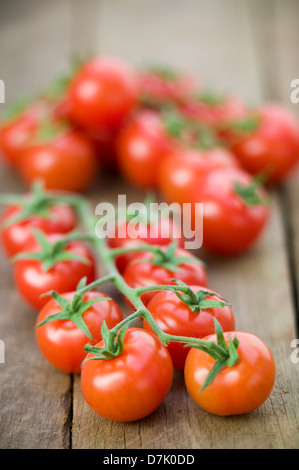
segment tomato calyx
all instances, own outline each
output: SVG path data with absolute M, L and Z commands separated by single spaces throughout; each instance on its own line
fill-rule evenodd
M 218 147 L 222 144 L 213 129 L 197 119 L 188 118 L 182 114 L 175 108 L 165 108 L 162 112 L 162 118 L 165 130 L 169 136 L 179 141 L 183 145 L 203 150 L 211 148 Z
M 73 252 L 67 250 L 67 246 L 70 242 L 80 240 L 90 240 L 91 236 L 76 233 L 72 233 L 53 242 L 48 239 L 42 231 L 36 228 L 31 229 L 40 248 L 39 251 L 25 252 L 20 252 L 10 260 L 13 262 L 26 259 L 31 260 L 35 260 L 41 262 L 43 271 L 46 272 L 59 262 L 75 260 L 84 264 L 90 264 L 90 260 Z
M 246 118 L 238 120 L 232 121 L 227 125 L 225 130 L 229 130 L 237 133 L 243 135 L 249 135 L 251 134 L 259 128 L 261 121 L 261 117 L 256 113 L 250 113 Z
M 162 111 L 162 117 L 164 128 L 168 134 L 172 137 L 176 138 L 181 137 L 183 132 L 186 130 L 187 124 L 187 119 L 180 114 L 174 107 L 174 109 L 170 108 L 167 108 Z
M 202 260 L 194 257 L 188 256 L 178 256 L 176 253 L 177 246 L 177 242 L 173 240 L 164 250 L 159 246 L 151 245 L 147 247 L 146 251 L 150 251 L 152 253 L 152 257 L 149 259 L 137 259 L 132 261 L 132 263 L 147 263 L 162 267 L 168 270 L 173 272 L 177 272 L 181 271 L 180 265 L 184 263 L 196 262 L 197 263 L 203 264 Z M 144 248 L 143 246 L 143 251 L 145 251 Z
M 18 194 L 4 195 L 6 194 L 0 196 L 0 204 L 10 204 L 19 206 L 21 208 L 10 217 L 6 219 L 3 225 L 4 229 L 12 225 L 24 221 L 33 216 L 38 216 L 48 220 L 51 217 L 50 208 L 57 204 L 57 200 L 50 193 L 43 190 L 43 183 L 37 182 L 33 185 L 29 194 L 25 197 Z M 58 203 L 62 203 L 58 201 Z
M 36 143 L 42 144 L 51 143 L 56 139 L 68 132 L 71 131 L 71 127 L 69 123 L 65 120 L 54 121 L 48 118 L 44 118 L 40 123 L 37 129 L 36 134 Z
M 123 351 L 123 340 L 130 323 L 129 321 L 122 327 L 117 331 L 114 329 L 109 330 L 107 326 L 105 321 L 103 321 L 101 329 L 101 333 L 104 344 L 104 347 L 93 346 L 88 344 L 83 348 L 87 353 L 91 353 L 93 356 L 87 358 L 83 361 L 82 366 L 89 360 L 103 360 L 112 359 L 118 357 Z
M 215 93 L 208 90 L 203 90 L 201 93 L 196 96 L 196 101 L 206 104 L 210 106 L 219 106 L 226 102 L 226 97 L 222 95 L 215 94 Z
M 21 116 L 24 111 L 32 104 L 33 104 L 36 98 L 31 96 L 12 102 L 8 107 L 7 107 L 4 113 L 3 122 L 9 122 Z
M 247 185 L 242 184 L 238 182 L 234 182 L 234 191 L 242 200 L 246 205 L 250 206 L 254 206 L 264 204 L 268 204 L 268 200 L 263 196 L 261 194 L 262 182 L 263 184 L 266 178 L 264 174 L 261 174 L 254 176 L 251 182 Z
M 228 302 L 220 300 L 215 300 L 207 298 L 216 296 L 219 297 L 219 294 L 214 293 L 210 291 L 203 289 L 198 290 L 198 292 L 194 292 L 191 288 L 181 281 L 176 279 L 171 279 L 176 282 L 179 287 L 184 288 L 183 294 L 178 288 L 173 289 L 173 291 L 181 301 L 187 305 L 193 313 L 198 313 L 202 310 L 213 308 L 222 308 L 226 306 L 232 306 Z
M 150 73 L 152 73 L 168 81 L 174 82 L 178 80 L 180 76 L 179 71 L 175 70 L 170 67 L 162 66 L 151 66 L 153 67 L 149 67 L 146 71 Z
M 86 276 L 80 280 L 80 281 L 74 294 L 72 301 L 69 300 L 55 291 L 50 291 L 42 294 L 42 297 L 50 295 L 59 305 L 62 309 L 56 314 L 51 315 L 47 317 L 36 326 L 39 327 L 52 321 L 61 320 L 66 320 L 70 319 L 90 340 L 94 341 L 94 340 L 82 316 L 92 305 L 98 302 L 106 300 L 112 300 L 112 298 L 100 296 L 87 301 L 83 300 L 85 292 L 91 292 L 91 289 L 100 283 L 103 283 L 103 279 L 99 282 L 96 281 L 86 286 Z
M 215 331 L 217 338 L 217 343 L 206 341 L 205 345 L 203 339 L 203 344 L 196 343 L 191 342 L 186 344 L 185 347 L 191 347 L 196 348 L 205 352 L 215 359 L 215 363 L 208 374 L 199 392 L 201 392 L 210 385 L 217 375 L 225 366 L 232 367 L 238 362 L 239 358 L 237 351 L 239 344 L 237 337 L 232 338 L 229 334 L 229 343 L 227 346 L 225 339 L 222 328 L 218 321 L 214 316 L 213 320 L 214 320 Z

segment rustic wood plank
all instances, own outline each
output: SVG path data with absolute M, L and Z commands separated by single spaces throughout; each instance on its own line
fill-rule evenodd
M 68 70 L 70 51 L 71 28 L 70 15 L 70 0 L 43 2 L 32 0 L 25 2 L 18 0 L 13 0 L 9 2 L 1 2 L 1 9 L 0 13 L 1 29 L 0 53 L 1 61 L 1 77 L 6 85 L 6 99 L 7 103 L 30 94 L 35 93 L 48 85 L 50 80 L 55 79 L 58 73 L 62 73 Z
M 298 448 L 298 382 L 296 365 L 290 362 L 290 342 L 295 336 L 290 277 L 283 219 L 279 203 L 275 197 L 272 219 L 263 238 L 253 251 L 237 259 L 222 259 L 207 257 L 211 286 L 231 300 L 236 313 L 237 327 L 257 334 L 269 344 L 277 362 L 277 376 L 274 390 L 269 400 L 255 412 L 239 417 L 224 418 L 212 416 L 199 409 L 187 395 L 181 373 L 176 373 L 172 390 L 160 408 L 143 421 L 129 424 L 112 423 L 97 416 L 85 403 L 81 393 L 79 375 L 74 378 L 74 400 L 72 434 L 70 434 L 70 409 L 72 385 L 70 376 L 57 372 L 41 358 L 36 348 L 33 333 L 34 316 L 16 297 L 6 261 L 1 257 L 0 294 L 4 312 L 0 319 L 0 338 L 4 339 L 6 347 L 6 364 L 0 364 L 0 398 L 2 403 L 0 432 L 2 448 L 68 447 L 71 439 L 75 448 Z M 101 18 L 94 17 L 94 25 L 99 24 L 98 35 L 86 39 L 82 46 L 82 51 L 88 51 L 90 41 L 97 41 L 96 50 L 117 54 L 137 65 L 154 60 L 169 63 L 201 75 L 207 83 L 219 90 L 230 90 L 250 100 L 259 100 L 265 91 L 260 85 L 259 66 L 250 22 L 246 13 L 246 2 L 232 0 L 208 2 L 192 0 L 186 10 L 186 3 L 181 0 L 176 2 L 152 0 L 136 1 L 105 0 L 101 4 Z M 35 33 L 30 32 L 30 19 L 21 15 L 17 21 L 0 29 L 0 53 L 4 79 L 9 85 L 7 96 L 9 100 L 46 84 L 53 73 L 64 67 L 67 50 L 80 50 L 80 32 L 74 41 L 76 28 L 86 31 L 87 20 L 69 23 L 68 2 L 47 2 L 46 13 L 38 19 L 38 1 L 29 0 L 36 7 L 31 11 L 35 24 L 39 24 Z M 112 177 L 104 177 L 90 194 L 91 203 L 95 204 L 102 199 L 115 200 L 117 194 L 128 193 L 129 201 L 141 200 L 143 193 L 131 190 L 127 185 Z M 0 181 L 1 191 L 22 189 L 16 179 L 5 172 Z M 19 34 L 28 44 L 19 50 L 14 28 L 17 23 Z M 15 335 L 15 320 L 12 316 L 18 313 L 19 331 Z M 17 354 L 20 343 L 26 347 L 26 354 Z M 36 42 L 42 37 L 43 41 L 34 47 L 28 46 L 30 41 Z M 50 31 L 55 18 L 55 34 L 49 39 Z M 11 64 L 11 54 L 18 59 L 18 64 Z M 84 14 L 84 7 L 71 6 Z M 9 52 L 5 44 L 12 44 Z M 68 24 L 73 24 L 70 35 Z M 215 70 L 222 71 L 216 77 Z M 217 31 L 217 42 L 213 31 Z M 15 10 L 10 15 L 16 16 Z M 295 215 L 295 198 L 293 204 Z
M 1 306 L 0 325 L 0 338 L 5 342 L 5 363 L 0 365 L 0 448 L 68 448 L 70 444 L 70 418 L 72 394 L 71 377 L 56 370 L 47 363 L 38 350 L 35 340 L 34 331 L 36 312 L 25 306 L 13 286 L 11 267 L 1 251 L 0 260 L 1 269 L 0 276 L 0 302 Z M 35 0 L 23 2 L 13 0 L 9 2 L 1 2 L 0 21 L 0 37 L 1 77 L 6 83 L 6 103 L 24 97 L 24 94 L 35 92 L 46 85 L 66 65 L 69 53 L 69 32 L 68 28 L 69 8 L 69 1 L 39 2 Z M 24 188 L 18 179 L 6 170 L 1 169 L 0 180 L 0 192 L 22 192 Z M 5 105 L 0 105 L 2 111 Z
M 261 2 L 254 0 L 248 3 L 249 11 L 256 25 L 255 38 L 259 54 L 259 67 L 262 71 L 263 81 L 263 95 L 266 100 L 279 102 L 299 117 L 299 105 L 291 102 L 290 96 L 292 89 L 290 85 L 292 80 L 298 77 L 299 58 L 295 51 L 294 45 L 298 42 L 299 36 L 297 21 L 299 10 L 299 3 L 293 0 L 287 0 L 283 3 L 278 1 L 265 0 Z M 299 166 L 279 190 L 279 198 L 284 219 L 284 224 L 292 290 L 293 302 L 296 316 L 295 320 L 297 335 L 299 331 L 299 303 L 298 299 L 299 285 L 299 217 L 297 203 L 299 195 L 298 179 L 299 175 Z M 272 21 L 265 22 L 263 18 L 272 16 Z
M 69 427 L 72 393 L 71 379 L 69 375 L 58 371 L 51 367 L 39 352 L 35 339 L 35 331 L 36 311 L 25 306 L 14 287 L 11 267 L 1 251 L 0 260 L 1 269 L 0 276 L 0 302 L 1 306 L 0 327 L 0 337 L 5 343 L 5 363 L 0 365 L 0 400 L 1 404 L 0 417 L 0 448 L 69 448 Z M 19 184 L 16 178 L 3 172 L 0 179 L 1 192 L 8 192 L 19 191 Z
M 119 55 L 133 65 L 139 67 L 156 64 L 168 65 L 194 74 L 201 79 L 206 86 L 221 92 L 230 92 L 255 102 L 260 99 L 259 79 L 250 34 L 247 14 L 243 0 L 191 0 L 187 3 L 183 0 L 166 0 L 162 2 L 158 0 L 102 0 L 101 13 L 99 21 L 99 40 L 100 50 L 104 53 Z
M 84 2 L 77 0 L 71 0 L 71 14 L 70 18 L 71 22 L 71 46 L 72 54 L 76 55 L 82 58 L 101 53 L 99 36 L 100 38 L 99 21 L 101 10 L 101 0 L 84 0 Z
M 297 448 L 299 443 L 296 430 L 298 426 L 298 382 L 296 371 L 290 360 L 290 342 L 294 337 L 294 314 L 290 283 L 290 275 L 282 215 L 279 202 L 275 196 L 272 217 L 263 239 L 249 254 L 233 259 L 223 259 L 207 256 L 209 274 L 211 287 L 219 291 L 232 302 L 236 313 L 237 328 L 247 330 L 260 336 L 271 348 L 277 363 L 277 375 L 275 387 L 271 396 L 263 406 L 248 415 L 226 418 L 212 416 L 199 409 L 187 395 L 181 372 L 176 372 L 172 390 L 158 410 L 150 416 L 140 422 L 128 424 L 112 423 L 99 417 L 87 406 L 82 397 L 79 376 L 74 379 L 74 409 L 72 441 L 74 448 Z M 146 61 L 158 61 L 189 70 L 203 77 L 207 83 L 219 90 L 229 90 L 252 101 L 260 101 L 265 94 L 262 86 L 265 69 L 260 69 L 260 54 L 254 35 L 256 25 L 251 23 L 247 2 L 193 2 L 188 11 L 185 2 L 177 2 L 175 7 L 168 2 L 140 2 L 129 0 L 121 7 L 121 1 L 113 0 L 108 2 L 102 2 L 100 36 L 101 50 L 120 55 L 136 65 Z M 267 13 L 267 1 L 261 5 L 260 15 Z M 270 46 L 266 44 L 263 50 L 266 55 Z M 147 22 L 137 20 L 147 17 Z M 222 70 L 218 76 L 214 70 Z M 270 13 L 269 22 L 274 21 Z M 217 30 L 217 41 L 213 35 Z
M 275 2 L 276 22 L 276 41 L 274 49 L 276 52 L 276 66 L 275 71 L 276 93 L 274 97 L 280 101 L 299 117 L 299 104 L 292 103 L 290 97 L 291 90 L 290 86 L 291 82 L 294 78 L 299 78 L 299 58 L 295 46 L 299 40 L 298 20 L 299 12 L 299 3 L 293 0 L 288 0 L 283 4 L 278 1 Z M 298 182 L 299 174 L 299 166 L 290 179 L 281 190 L 281 205 L 285 215 L 289 254 L 289 259 L 292 277 L 293 299 L 297 315 L 297 337 L 299 332 L 299 229 L 299 213 L 298 209 L 299 191 L 299 186 Z

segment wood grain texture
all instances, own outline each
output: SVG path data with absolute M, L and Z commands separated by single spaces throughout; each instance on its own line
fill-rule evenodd
M 14 288 L 11 267 L 1 251 L 0 294 L 1 313 L 0 318 L 0 338 L 5 342 L 5 364 L 0 364 L 0 448 L 69 448 L 70 429 L 71 381 L 70 376 L 54 370 L 41 355 L 35 342 L 34 331 L 36 312 L 26 307 Z M 6 83 L 6 103 L 9 104 L 13 101 L 35 92 L 49 83 L 57 73 L 64 71 L 69 54 L 69 22 L 70 14 L 68 1 L 39 2 L 35 0 L 23 1 L 1 2 L 0 53 L 1 77 Z M 24 188 L 18 179 L 2 168 L 0 176 L 0 192 L 23 192 Z
M 43 2 L 36 0 L 29 0 L 25 2 L 13 0 L 9 2 L 1 2 L 0 19 L 1 23 L 0 38 L 0 63 L 1 77 L 6 85 L 6 100 L 8 104 L 14 100 L 39 92 L 45 87 L 60 73 L 64 73 L 68 69 L 70 53 L 70 29 L 71 25 L 70 18 L 70 0 Z
M 56 371 L 42 358 L 36 347 L 33 329 L 36 315 L 20 301 L 13 287 L 10 267 L 2 254 L 0 276 L 0 338 L 4 340 L 6 349 L 6 364 L 0 364 L 0 448 L 90 448 L 121 449 L 147 448 L 151 449 L 265 448 L 298 448 L 299 411 L 298 406 L 299 393 L 298 364 L 292 364 L 290 342 L 296 336 L 294 314 L 295 310 L 293 272 L 299 273 L 299 242 L 298 177 L 291 180 L 284 192 L 284 201 L 280 194 L 274 194 L 272 216 L 265 234 L 252 251 L 238 258 L 222 259 L 201 253 L 207 262 L 210 285 L 231 301 L 236 315 L 237 328 L 257 334 L 270 346 L 277 364 L 277 374 L 274 390 L 267 402 L 254 412 L 240 417 L 215 417 L 201 410 L 188 395 L 185 388 L 182 373 L 176 371 L 172 389 L 161 406 L 149 418 L 130 424 L 113 423 L 97 416 L 82 399 L 79 375 L 73 377 Z M 68 0 L 45 2 L 30 0 L 26 2 L 13 1 L 0 4 L 0 74 L 7 84 L 7 102 L 43 86 L 57 73 L 65 69 L 70 53 L 100 52 L 115 54 L 137 66 L 157 61 L 189 70 L 199 76 L 212 88 L 237 94 L 252 102 L 275 98 L 287 103 L 290 77 L 295 79 L 298 67 L 296 20 L 298 16 L 298 1 L 260 0 L 141 0 Z M 135 190 L 116 177 L 102 176 L 88 194 L 92 207 L 103 200 L 117 202 L 117 194 L 127 194 L 129 202 L 142 200 L 145 192 Z M 17 179 L 4 170 L 0 176 L 0 191 L 24 191 Z M 107 290 L 125 309 L 121 296 L 109 286 Z
M 13 285 L 12 268 L 1 250 L 0 261 L 0 303 L 1 307 L 0 324 L 0 337 L 5 343 L 5 363 L 0 365 L 0 448 L 69 448 L 71 397 L 71 383 L 70 376 L 53 369 L 42 356 L 38 349 L 35 339 L 35 333 L 36 311 L 24 305 Z M 2 172 L 0 178 L 1 192 L 20 192 L 18 181 L 7 173 Z
M 291 102 L 290 95 L 292 90 L 290 86 L 293 79 L 299 77 L 299 59 L 298 54 L 294 53 L 294 45 L 299 41 L 299 32 L 297 22 L 299 11 L 299 3 L 295 0 L 287 0 L 283 3 L 278 0 L 274 1 L 265 0 L 261 2 L 254 0 L 248 2 L 248 10 L 255 28 L 252 32 L 256 44 L 263 94 L 264 99 L 270 101 L 276 101 L 287 107 L 293 114 L 299 116 L 299 105 Z M 286 242 L 292 285 L 292 292 L 294 307 L 296 312 L 297 334 L 299 331 L 299 306 L 298 302 L 299 280 L 299 215 L 298 210 L 299 188 L 298 182 L 299 172 L 298 167 L 279 191 L 279 197 L 284 220 L 284 225 L 286 236 Z M 266 15 L 271 21 L 264 22 Z
M 289 0 L 283 5 L 278 1 L 275 2 L 276 19 L 275 23 L 276 31 L 276 41 L 275 45 L 276 59 L 275 58 L 276 66 L 273 76 L 277 84 L 276 93 L 273 98 L 278 100 L 290 109 L 299 118 L 299 103 L 295 104 L 291 102 L 290 95 L 292 89 L 290 87 L 291 81 L 295 78 L 299 78 L 299 59 L 298 54 L 294 53 L 293 45 L 298 44 L 299 38 L 298 22 L 299 8 L 299 3 L 293 0 Z M 298 209 L 299 191 L 299 166 L 287 183 L 281 190 L 281 204 L 283 212 L 285 216 L 285 226 L 288 238 L 287 245 L 289 256 L 289 261 L 292 277 L 293 299 L 297 315 L 297 338 L 299 331 L 299 224 L 299 213 Z

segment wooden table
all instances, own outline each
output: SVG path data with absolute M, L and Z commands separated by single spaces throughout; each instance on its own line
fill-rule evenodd
M 237 417 L 215 417 L 201 410 L 187 394 L 181 372 L 176 372 L 172 389 L 162 405 L 149 418 L 130 424 L 119 424 L 102 419 L 91 410 L 82 398 L 79 377 L 58 372 L 44 360 L 36 345 L 34 336 L 35 312 L 24 306 L 13 286 L 11 267 L 1 254 L 0 293 L 0 338 L 5 342 L 5 364 L 0 364 L 0 448 L 106 448 L 188 449 L 205 448 L 299 448 L 299 364 L 291 361 L 291 341 L 297 337 L 298 313 L 299 238 L 298 173 L 288 183 L 273 194 L 272 216 L 264 236 L 249 254 L 232 259 L 207 258 L 210 285 L 233 303 L 238 329 L 247 330 L 261 337 L 271 348 L 277 364 L 276 385 L 268 401 L 253 413 Z M 212 88 L 237 94 L 252 102 L 276 100 L 290 107 L 296 112 L 298 108 L 290 102 L 290 81 L 299 75 L 298 30 L 299 4 L 296 0 L 164 0 L 97 0 L 53 0 L 49 2 L 11 0 L 0 4 L 0 78 L 6 82 L 6 103 L 42 87 L 58 73 L 65 70 L 70 53 L 103 52 L 118 55 L 136 65 L 161 61 L 186 69 L 201 77 Z M 142 199 L 143 195 L 116 178 L 100 177 L 89 195 L 92 205 L 104 200 L 116 200 L 117 194 L 127 194 L 130 201 Z M 3 169 L 0 178 L 0 192 L 20 192 L 24 190 L 17 178 Z

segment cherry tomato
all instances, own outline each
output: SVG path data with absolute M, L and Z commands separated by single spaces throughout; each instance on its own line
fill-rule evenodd
M 165 153 L 171 149 L 175 145 L 167 134 L 164 129 L 162 120 L 160 115 L 154 111 L 144 110 L 135 115 L 126 125 L 120 133 L 117 142 L 118 162 L 120 170 L 127 180 L 138 187 L 149 189 L 155 188 L 157 184 L 157 169 L 163 159 Z
M 176 152 L 169 152 L 160 164 L 158 170 L 158 187 L 161 193 L 168 203 L 177 202 L 181 204 L 190 202 L 195 191 L 198 185 L 199 179 L 205 171 L 219 168 L 234 167 L 238 167 L 239 163 L 235 157 L 230 151 L 223 148 L 213 148 L 199 151 L 183 149 Z
M 137 83 L 133 73 L 126 64 L 112 57 L 98 57 L 87 62 L 83 66 L 76 74 L 70 85 L 69 92 L 69 97 L 71 106 L 70 115 L 74 122 L 86 129 L 95 130 L 102 128 L 118 128 L 134 107 L 137 99 Z
M 299 122 L 293 114 L 288 110 L 278 105 L 270 104 L 266 104 L 258 107 L 260 122 L 256 130 L 248 134 L 236 134 L 232 142 L 231 147 L 243 167 L 252 174 L 264 173 L 267 179 L 267 183 L 274 184 L 280 183 L 286 179 L 295 168 L 299 160 Z
M 123 343 L 123 352 L 116 358 L 100 360 L 90 360 L 82 365 L 81 384 L 83 396 L 91 408 L 100 415 L 111 420 L 125 422 L 135 421 L 143 418 L 153 412 L 162 402 L 171 388 L 173 376 L 173 368 L 171 359 L 167 350 L 161 343 L 156 335 L 139 328 L 131 328 L 126 331 Z M 103 341 L 96 346 L 103 347 Z M 86 358 L 93 356 L 89 353 Z
M 146 262 L 153 260 L 153 254 L 150 252 L 146 252 L 138 253 L 127 266 L 123 275 L 127 284 L 133 288 L 158 285 L 171 285 L 176 284 L 172 279 L 177 279 L 182 281 L 188 285 L 196 285 L 207 286 L 207 274 L 205 268 L 202 263 L 189 252 L 186 250 L 178 248 L 175 253 L 176 256 L 190 258 L 190 262 L 185 261 L 178 265 L 177 266 L 178 270 L 176 271 L 168 269 L 163 266 L 149 262 Z M 150 299 L 155 295 L 155 291 L 151 291 L 142 293 L 141 298 L 145 305 L 147 305 Z
M 36 327 L 36 337 L 37 343 L 44 357 L 55 367 L 66 372 L 73 373 L 79 373 L 81 369 L 81 365 L 86 355 L 83 347 L 88 343 L 94 345 L 102 339 L 101 332 L 102 321 L 105 321 L 109 329 L 117 325 L 123 318 L 122 314 L 117 304 L 112 300 L 96 302 L 81 315 L 94 341 L 90 340 L 87 335 L 80 330 L 71 319 L 61 320 L 55 320 Z M 63 309 L 54 299 L 50 299 L 45 305 L 39 313 L 36 324 L 37 325 L 48 317 L 57 314 Z M 108 297 L 100 292 L 90 291 L 83 295 L 83 302 L 87 302 L 98 297 Z M 70 301 L 74 298 L 74 292 L 63 294 L 63 297 Z
M 241 169 L 235 168 L 227 168 L 207 172 L 198 182 L 198 186 L 191 199 L 191 203 L 199 202 L 203 204 L 203 246 L 209 250 L 218 254 L 227 255 L 235 255 L 249 249 L 262 233 L 268 219 L 269 213 L 269 207 L 266 202 L 266 192 L 262 189 L 256 189 L 251 175 Z M 253 199 L 247 199 L 239 193 L 244 188 L 244 193 L 249 192 Z M 239 192 L 237 190 L 238 185 Z
M 45 100 L 38 100 L 31 104 L 15 116 L 9 119 L 2 124 L 0 128 L 0 148 L 3 159 L 10 167 L 17 167 L 20 156 L 24 150 L 31 142 L 35 135 L 40 123 L 40 121 L 46 113 L 47 106 Z
M 205 308 L 196 313 L 193 312 L 190 307 L 181 300 L 174 292 L 165 290 L 156 293 L 147 304 L 147 308 L 151 313 L 154 319 L 158 325 L 165 333 L 177 336 L 183 336 L 197 338 L 202 338 L 210 334 L 214 333 L 215 329 L 213 319 L 214 316 L 219 322 L 223 331 L 231 331 L 235 329 L 235 319 L 231 307 L 227 305 L 222 307 L 210 308 Z M 188 353 L 190 349 L 183 346 L 187 343 L 175 342 L 171 341 L 167 347 L 172 359 L 175 368 L 183 370 Z M 201 290 L 210 292 L 214 295 L 207 295 L 204 300 L 223 301 L 222 297 L 214 292 L 200 286 L 192 286 L 191 288 L 195 293 Z M 144 320 L 144 328 L 151 331 L 151 326 Z
M 96 276 L 95 261 L 93 255 L 88 247 L 82 241 L 72 241 L 65 247 L 66 251 L 72 254 L 77 255 L 86 259 L 86 263 L 82 261 L 72 259 L 58 262 L 45 272 L 41 261 L 32 259 L 19 259 L 14 264 L 14 279 L 15 285 L 21 296 L 28 304 L 37 309 L 41 309 L 48 301 L 48 297 L 39 297 L 43 294 L 51 290 L 61 293 L 69 292 L 75 290 L 79 282 L 83 277 L 87 277 L 87 283 L 94 281 Z M 40 247 L 36 241 L 24 246 L 24 251 L 31 253 L 40 252 Z M 48 235 L 49 241 L 54 242 L 63 237 L 57 234 Z
M 140 222 L 139 221 L 138 226 L 131 226 L 128 234 L 128 222 L 125 222 L 116 227 L 115 236 L 108 238 L 108 244 L 110 248 L 134 248 L 142 246 L 143 242 L 153 245 L 166 246 L 170 244 L 173 240 L 177 241 L 179 247 L 183 247 L 184 241 L 180 227 L 168 217 L 163 216 L 158 222 L 151 222 L 148 224 Z M 120 273 L 123 273 L 126 267 L 131 260 L 136 257 L 136 252 L 128 253 L 116 257 L 116 264 Z
M 209 412 L 218 415 L 236 415 L 250 412 L 260 406 L 269 396 L 273 387 L 275 378 L 275 363 L 272 354 L 269 349 L 261 339 L 250 333 L 237 331 L 229 333 L 225 332 L 224 336 L 228 344 L 229 334 L 233 337 L 237 337 L 239 344 L 237 351 L 239 358 L 238 362 L 232 367 L 226 366 L 220 371 L 214 379 L 201 393 L 200 390 L 208 374 L 215 362 L 206 352 L 193 348 L 190 351 L 187 357 L 185 368 L 185 381 L 187 389 L 192 398 L 200 407 Z M 210 335 L 204 338 L 206 341 L 216 341 L 216 335 Z
M 46 143 L 37 143 L 26 148 L 22 153 L 19 164 L 19 171 L 21 176 L 27 185 L 31 185 L 36 180 L 42 180 L 46 189 L 53 189 L 80 192 L 87 190 L 93 182 L 97 168 L 95 158 L 93 145 L 87 137 L 77 130 L 69 130 L 57 136 L 52 140 Z
M 7 256 L 11 257 L 24 250 L 25 246 L 34 239 L 32 229 L 35 227 L 48 234 L 59 233 L 65 234 L 72 231 L 77 226 L 77 217 L 72 207 L 66 204 L 57 204 L 49 208 L 49 215 L 48 219 L 37 214 L 30 216 L 21 221 L 8 226 L 7 228 L 3 227 L 1 231 L 1 239 L 2 245 Z M 22 207 L 17 205 L 11 205 L 5 210 L 1 218 L 1 224 L 2 226 L 9 221 L 10 217 L 17 215 L 22 209 Z

